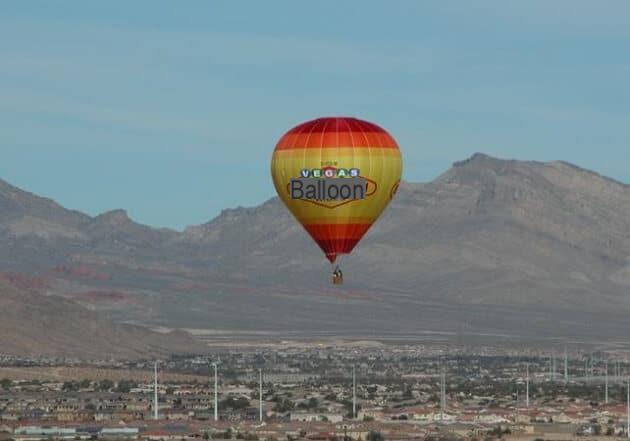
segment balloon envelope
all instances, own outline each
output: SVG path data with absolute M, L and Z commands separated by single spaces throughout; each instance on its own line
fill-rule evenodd
M 327 117 L 306 122 L 291 129 L 277 143 L 272 157 L 271 170 L 273 181 L 279 197 L 320 247 L 332 263 L 339 254 L 349 254 L 390 202 L 397 190 L 402 173 L 402 158 L 398 145 L 392 136 L 380 127 L 370 122 L 348 117 Z M 360 176 L 365 186 L 361 198 L 312 199 L 294 198 L 292 183 L 296 178 L 312 177 L 323 180 L 340 177 Z M 352 182 L 335 180 L 327 182 Z

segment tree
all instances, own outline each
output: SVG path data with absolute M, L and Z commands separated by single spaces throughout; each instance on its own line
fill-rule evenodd
M 283 413 L 291 411 L 294 407 L 294 403 L 290 400 L 285 398 L 283 398 L 278 401 L 274 404 L 273 411 L 280 413 Z
M 113 381 L 107 379 L 100 381 L 98 388 L 101 391 L 107 391 L 111 390 L 114 386 L 114 385 Z
M 128 393 L 132 390 L 130 389 L 137 387 L 137 384 L 131 381 L 126 380 L 122 380 L 118 382 L 118 383 L 115 390 L 117 393 Z
M 8 390 L 12 385 L 13 382 L 10 379 L 6 378 L 2 378 L 4 379 L 0 380 L 0 385 L 4 390 Z
M 347 417 L 351 418 L 354 417 L 353 412 L 353 405 L 352 401 L 348 400 L 345 400 L 341 403 L 343 404 L 345 409 L 346 409 L 346 413 Z M 361 404 L 357 403 L 356 408 L 357 414 L 361 409 Z
M 403 398 L 406 399 L 412 399 L 413 397 L 413 391 L 411 385 L 410 385 L 406 387 L 403 394 Z
M 311 397 L 308 402 L 308 408 L 311 409 L 317 408 L 319 404 L 317 399 L 315 397 Z
M 369 432 L 366 439 L 368 441 L 385 441 L 385 439 L 383 435 L 380 432 L 371 430 L 373 431 L 371 431 Z
M 250 406 L 250 401 L 245 397 L 240 397 L 236 398 L 232 397 L 228 397 L 221 402 L 221 407 L 226 408 L 237 410 L 241 410 L 246 408 Z
M 70 392 L 78 391 L 80 384 L 76 382 L 72 381 L 68 381 L 63 383 L 62 388 L 63 391 Z

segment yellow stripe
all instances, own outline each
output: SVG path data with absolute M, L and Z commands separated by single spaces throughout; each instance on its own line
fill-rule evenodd
M 348 219 L 361 218 L 374 222 L 389 202 L 392 189 L 400 179 L 402 168 L 402 162 L 400 156 L 382 155 L 383 151 L 392 149 L 384 149 L 372 150 L 369 154 L 353 155 L 337 155 L 335 149 L 323 149 L 315 155 L 308 154 L 280 156 L 274 155 L 272 162 L 272 173 L 277 192 L 283 201 L 301 223 L 353 223 Z M 288 185 L 291 179 L 300 176 L 300 171 L 305 168 L 320 168 L 325 161 L 334 161 L 338 167 L 349 168 L 359 168 L 362 176 L 377 182 L 377 188 L 374 193 L 362 200 L 351 201 L 342 205 L 336 202 L 327 203 L 328 206 L 339 205 L 334 208 L 326 208 L 307 201 L 291 199 L 288 193 Z M 330 151 L 331 155 L 324 155 L 326 150 Z M 360 149 L 363 153 L 368 149 Z

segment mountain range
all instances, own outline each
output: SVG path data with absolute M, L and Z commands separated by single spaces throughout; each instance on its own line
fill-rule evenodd
M 89 312 L 113 327 L 125 326 L 190 330 L 207 338 L 317 338 L 346 337 L 382 340 L 450 339 L 483 336 L 492 340 L 547 339 L 553 341 L 623 341 L 630 328 L 625 317 L 630 313 L 630 188 L 624 184 L 562 161 L 548 163 L 497 159 L 480 153 L 456 164 L 429 183 L 402 183 L 396 198 L 351 255 L 341 258 L 345 281 L 343 286 L 330 285 L 330 266 L 319 249 L 275 197 L 256 207 L 227 209 L 206 224 L 188 227 L 183 231 L 152 228 L 132 221 L 123 209 L 91 217 L 0 181 L 0 281 L 1 302 L 12 289 L 31 293 L 28 301 L 42 306 L 32 314 L 44 314 L 49 307 L 43 302 L 58 301 L 61 313 L 75 314 L 73 307 Z M 147 330 L 138 340 L 151 340 L 155 334 Z M 35 318 L 20 323 L 29 329 Z

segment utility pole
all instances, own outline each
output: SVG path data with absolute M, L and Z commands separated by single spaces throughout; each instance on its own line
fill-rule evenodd
M 216 362 L 212 363 L 212 365 L 214 368 L 214 422 L 218 421 L 218 375 L 217 371 L 218 367 Z
M 605 364 L 605 404 L 608 404 L 609 400 L 608 387 L 608 361 L 606 361 Z
M 585 359 L 584 369 L 584 373 L 585 381 L 588 381 L 589 378 L 588 373 L 588 359 Z
M 356 408 L 356 369 L 354 364 L 353 363 L 352 372 L 352 388 L 353 392 L 352 411 L 352 415 L 353 419 L 356 419 L 357 415 Z
M 263 397 L 262 386 L 263 384 L 262 369 L 259 369 L 259 419 L 261 423 L 263 420 Z
M 526 407 L 529 408 L 529 365 L 527 362 L 526 367 Z
M 158 420 L 159 419 L 158 410 L 158 377 L 157 368 L 158 364 L 157 359 L 154 363 L 154 420 Z
M 568 357 L 567 348 L 565 344 L 564 351 L 564 381 L 567 382 L 568 382 Z
M 627 415 L 626 434 L 626 438 L 630 438 L 630 378 L 628 378 L 627 393 Z
M 444 420 L 444 416 L 446 408 L 446 395 L 445 374 L 445 370 L 443 366 L 442 365 L 441 372 L 441 383 L 440 381 L 441 387 L 440 386 L 441 394 L 441 420 Z

